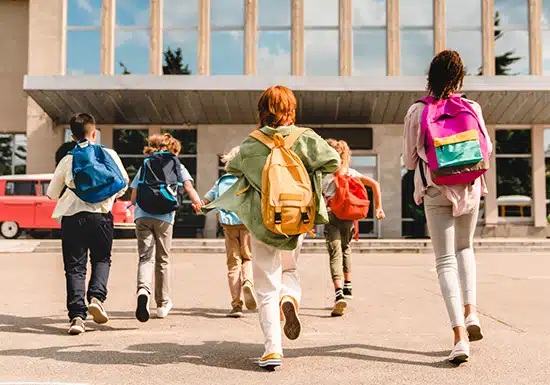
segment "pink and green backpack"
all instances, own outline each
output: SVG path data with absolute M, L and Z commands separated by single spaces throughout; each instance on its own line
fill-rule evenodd
M 425 137 L 425 148 L 432 179 L 434 183 L 441 185 L 471 184 L 488 170 L 489 164 L 488 140 L 477 116 L 470 103 L 459 95 L 452 94 L 448 99 L 436 100 L 431 96 L 418 100 L 426 105 L 422 118 L 421 134 Z M 424 184 L 427 185 L 423 173 L 423 167 L 419 167 Z

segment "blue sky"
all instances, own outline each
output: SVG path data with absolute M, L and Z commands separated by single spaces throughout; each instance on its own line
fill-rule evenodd
M 338 71 L 338 0 L 305 0 L 305 47 L 306 75 L 336 75 Z M 68 0 L 68 17 L 67 60 L 68 74 L 99 74 L 101 32 L 101 0 Z M 353 0 L 354 50 L 353 74 L 358 75 L 384 75 L 386 63 L 385 0 Z M 278 75 L 290 74 L 290 26 L 291 0 L 258 0 L 259 8 L 258 59 L 258 73 Z M 149 0 L 117 0 L 115 68 L 118 74 L 123 72 L 118 62 L 123 62 L 134 74 L 146 74 L 149 69 Z M 211 21 L 213 27 L 234 27 L 232 31 L 212 31 L 211 50 L 211 68 L 213 74 L 242 74 L 244 70 L 244 42 L 243 38 L 244 0 L 211 0 Z M 401 35 L 401 70 L 403 75 L 424 75 L 433 53 L 432 0 L 400 0 Z M 447 46 L 460 52 L 470 73 L 475 73 L 482 62 L 481 51 L 481 0 L 447 1 Z M 197 73 L 197 30 L 197 19 L 198 0 L 164 0 L 164 48 L 182 48 L 184 59 L 193 73 Z M 528 73 L 529 67 L 528 35 L 527 30 L 528 0 L 495 0 L 495 9 L 501 13 L 502 22 L 509 30 L 495 44 L 496 55 L 512 50 L 523 59 L 513 65 L 511 70 L 515 73 Z M 543 31 L 545 69 L 550 73 L 550 0 L 543 0 L 543 24 L 548 31 Z M 71 30 L 71 26 L 87 27 L 91 30 Z M 313 29 L 322 26 L 323 31 Z

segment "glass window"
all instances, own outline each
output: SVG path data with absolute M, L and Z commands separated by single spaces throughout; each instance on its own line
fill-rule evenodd
M 521 75 L 530 73 L 529 60 L 528 0 L 517 0 L 513 1 L 505 0 L 495 0 L 494 8 L 495 10 L 495 49 L 496 75 Z
M 100 74 L 101 68 L 101 4 L 101 0 L 68 0 L 67 5 L 66 48 L 66 73 L 71 75 Z
M 26 174 L 27 145 L 27 139 L 25 134 L 0 134 L 0 175 Z
M 531 129 L 524 129 L 522 130 L 496 130 L 496 154 L 531 154 Z
M 433 0 L 400 0 L 399 5 L 400 21 L 401 27 L 433 27 Z
M 137 26 L 146 27 L 150 25 L 150 0 L 116 0 L 116 22 L 117 26 Z
M 10 196 L 36 196 L 36 181 L 10 181 L 6 183 L 6 188 L 5 195 Z
M 482 70 L 483 59 L 482 42 L 482 29 L 481 0 L 465 0 L 463 1 L 451 1 L 446 3 L 447 35 L 447 48 L 458 51 L 461 56 L 465 66 L 467 75 L 478 75 Z
M 67 0 L 67 26 L 101 26 L 101 18 L 102 0 Z
M 244 74 L 244 31 L 212 31 L 211 36 L 211 71 L 212 75 L 240 75 Z
M 244 0 L 211 0 L 211 25 L 214 27 L 227 27 L 244 26 Z
M 198 41 L 198 32 L 195 30 L 169 30 L 164 31 L 163 48 L 163 74 L 196 74 L 198 67 L 198 55 L 197 51 Z
M 263 30 L 259 32 L 258 40 L 257 67 L 258 74 L 263 75 L 291 75 L 291 31 L 285 31 Z
M 387 74 L 386 59 L 387 52 L 386 45 L 386 30 L 354 30 L 353 35 L 353 75 L 379 75 L 384 76 Z
M 482 25 L 482 11 L 481 0 L 463 0 L 459 1 L 446 1 L 446 18 L 447 28 L 454 29 L 481 29 Z
M 400 12 L 401 38 L 401 50 L 400 54 L 401 66 L 401 75 L 407 76 L 420 75 L 425 75 L 434 54 L 433 27 L 433 0 L 401 0 L 399 8 Z
M 304 0 L 304 23 L 305 27 L 337 27 L 339 24 L 339 0 Z
M 180 0 L 164 0 L 163 11 L 163 24 L 164 28 L 181 27 L 198 27 L 198 0 L 187 0 L 184 2 Z
M 50 182 L 41 182 L 40 185 L 40 195 L 45 196 L 47 195 L 47 192 Z
M 338 30 L 305 30 L 305 69 L 306 75 L 315 76 L 337 76 L 339 73 L 339 34 Z
M 386 26 L 386 0 L 353 0 L 353 27 L 365 26 L 367 27 L 380 26 Z
M 72 133 L 70 129 L 71 128 L 65 128 L 64 133 L 64 143 L 69 142 L 73 142 Z M 98 127 L 96 130 L 96 144 L 101 144 L 101 129 Z
M 260 27 L 291 27 L 291 0 L 258 0 L 258 22 Z
M 115 68 L 115 72 L 118 74 L 148 74 L 149 68 L 150 39 L 148 30 L 126 30 L 120 29 L 116 31 Z
M 544 131 L 544 138 L 545 160 L 545 164 L 546 186 L 546 209 L 547 219 L 550 224 L 550 128 L 546 128 Z
M 121 156 L 130 155 L 142 155 L 145 146 L 147 142 L 148 134 L 148 129 L 115 129 L 113 132 L 113 147 L 116 152 Z

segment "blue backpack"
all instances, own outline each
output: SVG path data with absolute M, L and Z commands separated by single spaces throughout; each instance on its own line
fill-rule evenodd
M 240 219 L 234 212 L 222 209 L 217 209 L 219 223 L 223 226 L 237 226 L 243 224 Z M 234 176 L 229 174 L 224 174 L 219 180 L 217 184 L 216 191 L 217 198 L 224 193 L 232 186 L 234 185 L 238 178 Z
M 167 214 L 176 210 L 181 206 L 184 194 L 183 183 L 183 176 L 181 170 L 181 164 L 178 157 L 169 152 L 155 152 L 146 158 L 141 169 L 139 183 L 137 189 L 137 203 L 141 209 L 150 214 Z
M 102 202 L 115 195 L 125 187 L 126 183 L 118 166 L 110 155 L 103 146 L 93 144 L 85 140 L 79 142 L 69 154 L 73 155 L 72 168 L 72 172 L 75 188 L 71 190 L 82 200 L 89 203 L 97 203 Z M 87 146 L 80 146 L 86 142 Z

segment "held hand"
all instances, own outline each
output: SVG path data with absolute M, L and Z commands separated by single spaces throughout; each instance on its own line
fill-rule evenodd
M 200 212 L 202 207 L 204 206 L 205 202 L 204 202 L 200 200 L 193 200 L 192 203 L 192 207 L 196 213 Z
M 385 214 L 382 208 L 383 207 L 377 207 L 375 213 L 376 218 L 380 220 L 385 218 Z

